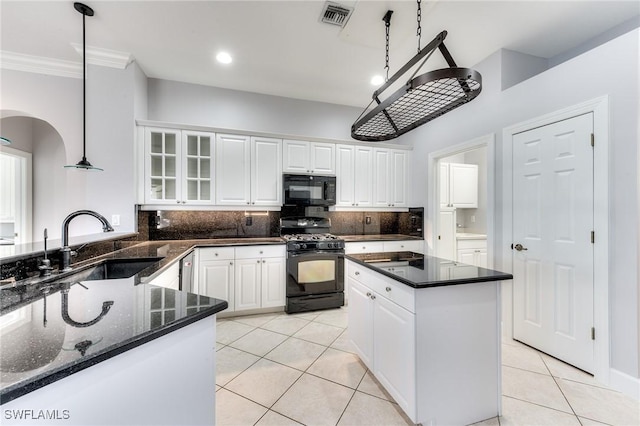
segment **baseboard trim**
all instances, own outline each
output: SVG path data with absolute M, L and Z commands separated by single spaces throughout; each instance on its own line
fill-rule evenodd
M 615 369 L 611 368 L 610 371 L 610 381 L 609 385 L 611 388 L 627 395 L 640 402 L 640 379 L 627 374 Z

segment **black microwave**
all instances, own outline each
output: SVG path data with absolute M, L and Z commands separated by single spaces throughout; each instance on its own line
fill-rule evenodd
M 307 175 L 283 174 L 284 200 L 284 205 L 307 206 L 331 206 L 336 204 L 336 176 L 317 176 Z

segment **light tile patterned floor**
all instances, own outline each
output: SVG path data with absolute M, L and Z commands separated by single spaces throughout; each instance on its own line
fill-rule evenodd
M 221 426 L 276 425 L 412 425 L 410 421 L 351 350 L 346 334 L 347 320 L 346 307 L 340 309 L 292 315 L 281 313 L 218 319 L 217 333 L 216 424 Z M 485 426 L 525 425 L 580 426 L 613 425 L 640 426 L 640 403 L 602 386 L 589 375 L 515 341 L 507 341 L 502 344 L 503 380 L 503 416 L 475 424 Z

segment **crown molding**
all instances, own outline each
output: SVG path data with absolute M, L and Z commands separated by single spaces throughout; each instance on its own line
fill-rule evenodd
M 121 69 L 125 69 L 134 59 L 132 53 L 123 52 L 90 46 L 86 46 L 86 61 L 90 64 L 114 68 Z M 75 43 L 71 43 L 71 45 L 82 58 L 82 44 Z
M 5 51 L 0 51 L 0 68 L 42 74 L 65 77 L 82 79 L 82 63 L 30 55 L 15 52 Z

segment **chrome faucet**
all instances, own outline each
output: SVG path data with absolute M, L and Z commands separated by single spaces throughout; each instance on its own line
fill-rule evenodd
M 70 265 L 72 252 L 69 246 L 69 239 L 68 230 L 70 221 L 79 215 L 90 215 L 100 220 L 103 225 L 103 232 L 110 232 L 115 230 L 113 228 L 104 216 L 90 210 L 79 210 L 70 214 L 63 220 L 62 227 L 62 239 L 61 260 L 60 271 L 68 271 L 72 269 Z

